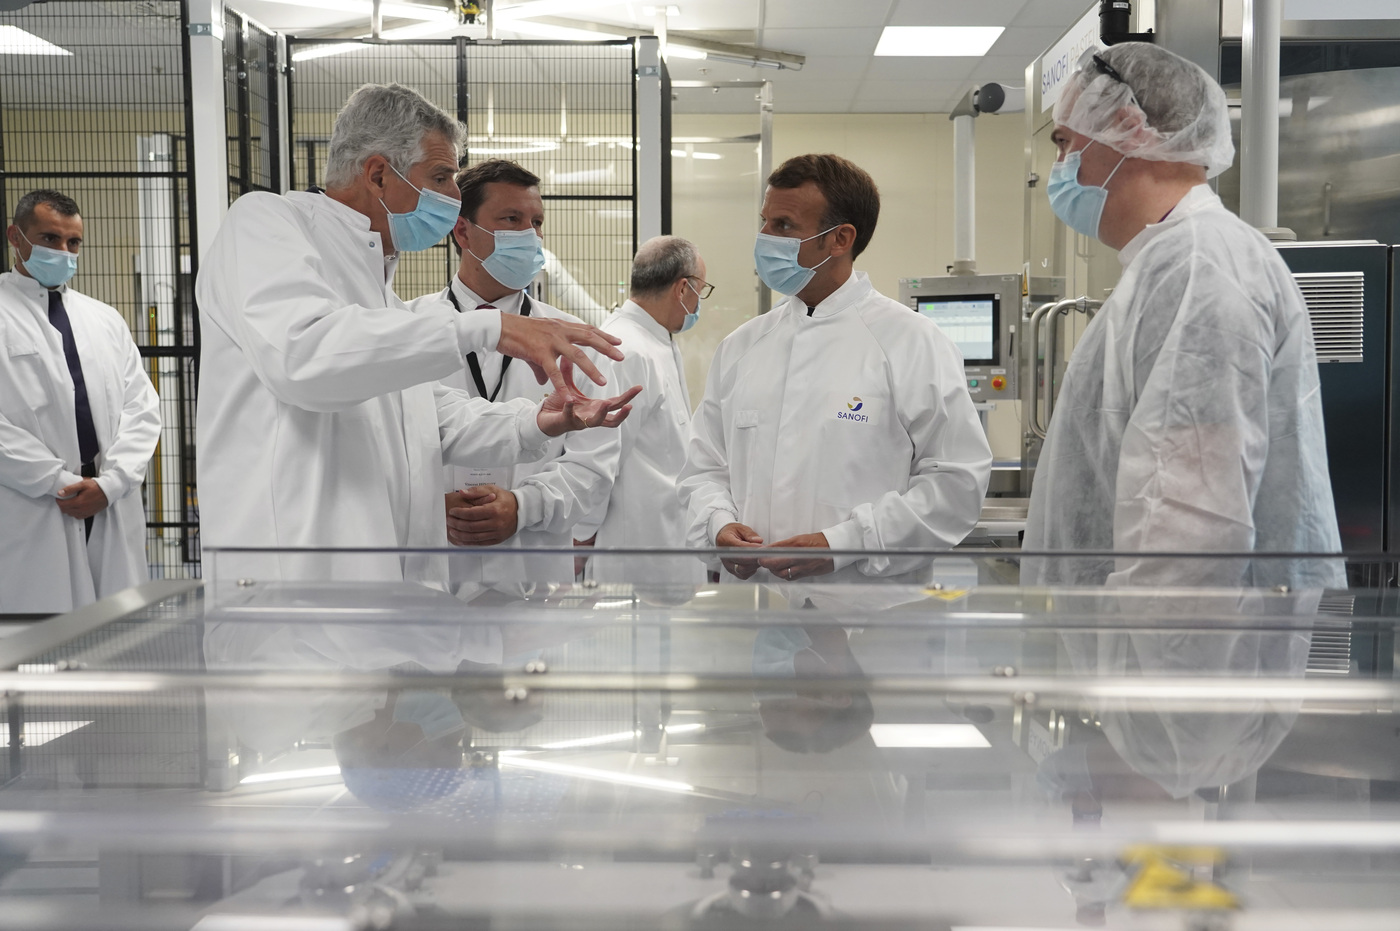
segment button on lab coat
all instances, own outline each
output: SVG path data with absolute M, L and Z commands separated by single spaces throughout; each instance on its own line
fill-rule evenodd
M 285 195 L 248 193 L 233 205 L 202 264 L 196 291 L 203 325 L 199 412 L 199 483 L 203 538 L 206 546 L 297 547 L 447 547 L 441 482 L 444 457 L 502 465 L 543 454 L 546 438 L 535 424 L 536 405 L 527 402 L 487 405 L 434 384 L 463 365 L 456 311 L 445 301 L 411 314 L 391 289 L 392 269 L 368 218 L 325 195 L 296 192 Z M 446 584 L 446 563 L 442 557 L 359 556 L 278 558 L 227 554 L 206 565 L 206 576 L 268 578 L 410 579 Z M 499 316 L 482 313 L 479 327 L 469 335 L 483 349 L 499 340 Z
M 855 273 L 809 316 L 803 302 L 792 297 L 767 314 L 746 322 L 720 344 L 710 369 L 705 395 L 696 414 L 679 492 L 688 510 L 688 543 L 712 547 L 717 531 L 734 520 L 751 526 L 769 543 L 799 534 L 823 532 L 833 549 L 950 548 L 961 541 L 978 520 L 991 468 L 991 451 L 965 384 L 962 361 L 955 346 L 932 321 L 875 291 L 864 273 Z M 824 581 L 893 575 L 910 569 L 908 562 L 873 557 L 837 557 L 837 572 Z
M 630 300 L 608 318 L 602 329 L 621 339 L 625 359 L 610 366 L 609 383 L 619 386 L 643 385 L 643 393 L 634 401 L 631 416 L 618 428 L 621 444 L 619 467 L 606 507 L 575 529 L 576 538 L 585 539 L 596 534 L 595 547 L 682 548 L 686 545 L 686 519 L 677 494 L 677 481 L 683 467 L 691 420 L 691 408 L 679 346 L 668 330 L 639 305 Z M 599 582 L 705 582 L 704 566 L 693 557 L 595 557 L 592 577 Z
M 499 546 L 502 555 L 486 557 L 464 553 L 451 556 L 450 576 L 455 592 L 469 599 L 487 586 L 524 597 L 536 582 L 568 583 L 574 578 L 572 555 L 526 556 L 514 551 L 544 547 L 571 547 L 574 524 L 606 502 L 616 468 L 619 443 L 615 429 L 597 428 L 548 439 L 542 456 L 527 463 L 492 469 L 501 463 L 467 457 L 446 465 L 439 487 L 439 514 L 445 528 L 441 494 L 491 482 L 514 492 L 517 500 L 517 533 Z M 527 404 L 532 411 L 552 390 L 551 385 L 539 385 L 530 366 L 516 359 L 505 371 L 505 379 L 493 407 Z M 452 287 L 465 317 L 497 316 L 498 310 L 476 310 L 484 301 L 454 277 Z M 441 377 L 441 386 L 478 398 L 480 393 L 460 357 L 455 371 Z M 497 385 L 505 357 L 496 352 L 477 352 L 488 393 Z M 579 319 L 542 302 L 531 299 L 531 316 L 580 323 Z M 446 290 L 411 302 L 411 309 L 430 313 L 436 306 L 450 306 Z M 522 294 L 517 292 L 493 303 L 501 312 L 519 314 Z M 592 382 L 580 375 L 578 383 L 585 394 L 594 394 Z M 610 378 L 609 387 L 622 388 Z
M 115 309 L 67 287 L 60 288 L 82 366 L 99 447 L 96 479 L 110 505 L 95 516 L 90 539 L 85 540 L 84 520 L 63 516 L 54 498 L 61 488 L 81 482 L 73 381 L 66 362 L 61 335 L 48 320 L 48 289 L 15 271 L 0 275 L 0 474 L 0 613 L 65 612 L 149 579 L 144 509 L 140 489 L 161 431 L 159 403 L 124 319 Z
M 1037 470 L 1023 546 L 1028 550 L 1068 550 L 1194 552 L 1338 552 L 1340 543 L 1329 478 L 1316 358 L 1305 301 L 1277 251 L 1265 238 L 1225 209 L 1207 185 L 1193 188 L 1164 222 L 1148 226 L 1120 252 L 1124 275 L 1073 351 Z M 1337 566 L 1329 561 L 1254 564 L 1231 560 L 1110 560 L 1081 558 L 1026 562 L 1022 580 L 1075 584 L 1180 584 L 1324 586 L 1343 583 Z

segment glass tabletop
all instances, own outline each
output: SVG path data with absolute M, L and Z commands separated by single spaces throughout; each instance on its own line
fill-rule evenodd
M 509 578 L 463 595 L 399 579 L 217 576 L 206 583 L 157 583 L 0 639 L 6 753 L 0 763 L 0 925 L 39 928 L 555 928 L 850 927 L 875 928 L 1375 928 L 1400 926 L 1400 688 L 1395 672 L 1395 612 L 1384 559 L 1338 565 L 1337 586 L 1023 586 L 1020 554 L 937 555 L 901 578 L 674 582 L 664 576 L 669 555 L 628 557 L 630 580 Z

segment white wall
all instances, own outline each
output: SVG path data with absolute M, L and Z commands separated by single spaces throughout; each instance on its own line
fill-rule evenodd
M 897 298 L 899 278 L 944 274 L 952 261 L 952 125 L 945 114 L 779 114 L 774 119 L 774 167 L 793 155 L 816 152 L 841 154 L 870 172 L 881 191 L 881 215 L 874 239 L 856 264 L 882 293 Z M 708 279 L 718 287 L 696 327 L 680 338 L 693 402 L 699 403 L 711 357 L 721 339 L 756 313 L 757 283 L 752 261 L 753 238 L 758 229 L 759 185 L 755 144 L 693 144 L 693 150 L 722 155 L 718 160 L 673 157 L 673 232 L 697 243 L 708 265 Z M 1023 257 L 1024 118 L 1019 113 L 977 119 L 977 253 L 979 273 L 1020 273 Z M 676 115 L 673 137 L 731 137 L 758 132 L 757 112 L 752 117 L 728 115 Z M 1010 403 L 993 413 L 992 440 L 997 457 L 1019 456 L 1019 413 Z

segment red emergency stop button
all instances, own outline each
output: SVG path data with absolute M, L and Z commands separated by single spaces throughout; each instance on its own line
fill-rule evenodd
M 1006 379 L 1002 376 L 994 376 L 991 380 L 991 385 L 994 390 L 1004 390 L 1006 386 Z

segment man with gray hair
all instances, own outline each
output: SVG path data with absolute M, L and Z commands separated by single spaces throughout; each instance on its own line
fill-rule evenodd
M 593 426 L 615 427 L 627 416 L 634 391 L 612 399 L 587 400 L 572 383 L 574 364 L 599 384 L 606 383 L 582 347 L 620 360 L 616 339 L 583 324 L 486 314 L 458 315 L 447 301 L 411 314 L 391 289 L 399 254 L 435 246 L 457 221 L 459 195 L 453 180 L 464 139 L 461 125 L 409 87 L 364 85 L 352 95 L 338 116 L 329 143 L 325 193 L 249 194 L 235 202 L 202 263 L 196 292 L 203 328 L 198 422 L 200 500 L 203 542 L 210 547 L 444 547 L 441 491 L 443 460 L 507 464 L 542 456 L 549 436 Z M 223 555 L 212 570 L 237 577 L 414 580 L 445 584 L 447 567 L 440 557 L 376 554 Z M 543 403 L 487 404 L 435 385 L 438 379 L 462 367 L 464 353 L 493 349 L 525 361 L 557 388 Z
M 621 450 L 617 474 L 607 506 L 575 528 L 576 546 L 683 548 L 686 544 L 687 517 L 676 493 L 676 481 L 684 465 L 690 428 L 691 408 L 680 351 L 673 337 L 698 322 L 701 303 L 714 289 L 705 280 L 706 266 L 694 244 L 676 236 L 660 236 L 643 243 L 633 260 L 629 300 L 605 323 L 604 330 L 621 339 L 627 357 L 611 367 L 615 383 L 643 386 L 643 394 L 630 419 L 620 430 Z M 704 567 L 700 561 L 684 557 L 639 563 L 627 578 L 626 558 L 596 558 L 591 574 L 596 581 L 638 581 L 643 573 L 647 581 L 704 583 Z

